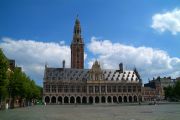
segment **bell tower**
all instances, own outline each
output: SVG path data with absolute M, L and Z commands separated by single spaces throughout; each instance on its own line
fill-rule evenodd
M 73 39 L 71 43 L 71 68 L 82 69 L 84 68 L 84 44 L 83 39 L 81 35 L 81 29 L 80 22 L 78 18 L 78 15 L 75 21 L 74 29 L 73 34 Z

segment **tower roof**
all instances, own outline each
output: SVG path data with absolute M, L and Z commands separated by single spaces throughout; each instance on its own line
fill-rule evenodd
M 74 28 L 73 37 L 72 44 L 83 44 L 83 40 L 81 34 L 81 28 L 80 21 L 78 15 L 77 16 L 75 22 Z

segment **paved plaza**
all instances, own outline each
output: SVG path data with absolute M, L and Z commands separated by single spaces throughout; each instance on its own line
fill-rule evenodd
M 180 104 L 168 104 L 164 105 L 49 105 L 45 106 L 39 105 L 30 107 L 13 109 L 10 110 L 0 111 L 0 120 L 179 120 L 180 118 Z

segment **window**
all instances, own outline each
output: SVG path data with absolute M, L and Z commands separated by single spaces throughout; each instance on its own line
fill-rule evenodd
M 116 92 L 116 86 L 112 86 L 112 91 L 115 92 Z
M 83 86 L 82 88 L 82 92 L 86 92 L 87 90 L 86 91 L 86 86 Z
M 101 86 L 101 92 L 104 93 L 105 93 L 105 86 Z
M 50 85 L 46 85 L 46 88 L 45 90 L 48 94 L 50 91 Z
M 66 84 L 64 87 L 64 92 L 68 92 L 68 86 Z
M 93 86 L 89 86 L 89 93 L 93 93 Z
M 62 86 L 60 85 L 58 85 L 58 91 L 59 93 L 62 92 Z
M 52 92 L 55 93 L 56 93 L 56 85 L 52 85 Z
M 131 90 L 131 86 L 128 86 L 128 92 L 129 92 L 133 91 Z
M 136 86 L 133 86 L 133 92 L 136 92 Z
M 95 86 L 95 93 L 98 93 L 99 91 L 99 86 Z
M 71 86 L 70 91 L 71 92 L 73 93 L 74 91 L 74 86 Z
M 121 86 L 118 86 L 118 92 L 122 92 L 122 90 Z
M 110 93 L 111 93 L 111 86 L 107 86 L 107 92 Z
M 80 90 L 80 86 L 77 86 L 77 92 L 82 92 Z
M 126 86 L 123 86 L 123 92 L 127 92 Z

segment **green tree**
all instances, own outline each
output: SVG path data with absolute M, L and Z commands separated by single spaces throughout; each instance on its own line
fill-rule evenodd
M 4 101 L 8 94 L 7 86 L 8 84 L 8 79 L 7 81 L 8 74 L 7 76 L 8 68 L 8 61 L 1 48 L 0 49 L 0 103 L 1 105 L 2 101 Z
M 169 100 L 174 101 L 180 100 L 180 81 L 177 81 L 174 86 L 169 86 L 164 88 L 165 94 L 165 98 Z
M 177 81 L 174 88 L 175 96 L 177 99 L 180 99 L 180 81 Z
M 20 104 L 21 106 L 25 104 L 27 104 L 36 99 L 41 98 L 41 89 L 36 85 L 34 81 L 29 78 L 25 73 L 20 70 L 16 68 L 15 69 L 14 71 L 11 75 L 10 81 L 9 84 L 9 88 L 11 88 L 12 103 L 11 106 L 12 108 L 14 105 L 14 100 L 18 98 L 20 100 Z

